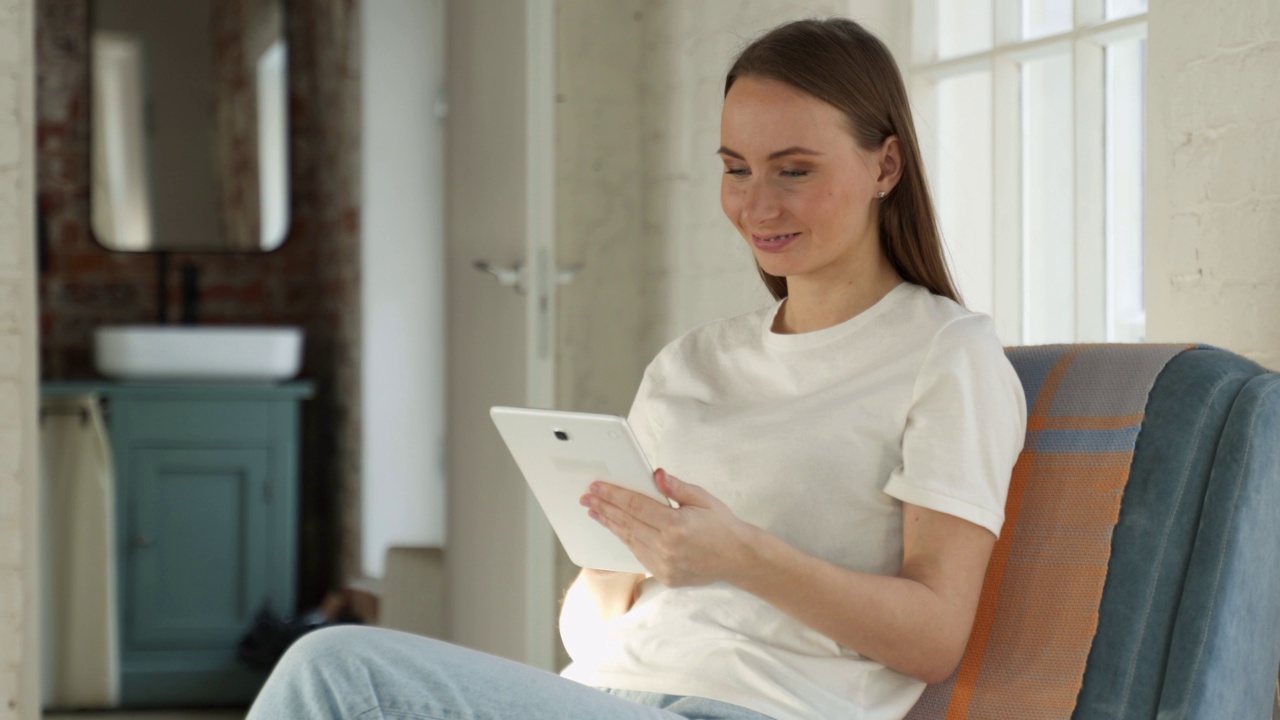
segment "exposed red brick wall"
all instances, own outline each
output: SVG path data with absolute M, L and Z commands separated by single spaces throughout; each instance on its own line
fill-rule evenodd
M 294 143 L 294 172 L 307 178 L 306 186 L 296 185 L 294 223 L 298 222 L 298 206 L 306 207 L 315 225 L 315 233 L 327 239 L 315 244 L 314 271 L 310 279 L 316 293 L 309 326 L 316 338 L 317 371 L 330 380 L 321 390 L 325 416 L 316 419 L 317 436 L 334 447 L 327 470 L 332 484 L 318 491 L 331 506 L 325 508 L 338 527 L 317 527 L 309 538 L 304 532 L 303 542 L 326 543 L 337 577 L 343 582 L 358 572 L 360 547 L 360 338 L 359 153 L 360 137 L 358 0 L 290 0 L 290 62 L 312 70 L 302 74 L 291 71 L 291 111 L 296 118 L 293 130 L 297 136 L 319 138 L 319 142 Z
M 171 254 L 169 317 L 177 319 L 181 267 L 191 265 L 199 269 L 201 324 L 300 325 L 307 331 L 303 376 L 315 382 L 318 396 L 307 405 L 302 518 L 303 572 L 300 603 L 316 602 L 358 553 L 358 496 L 359 184 L 358 180 L 359 116 L 357 4 L 354 0 L 290 0 L 289 7 L 292 219 L 289 237 L 282 247 L 269 254 Z M 89 0 L 41 0 L 37 5 L 38 197 L 44 229 L 43 269 L 39 278 L 42 377 L 46 380 L 93 378 L 92 331 L 98 325 L 157 322 L 157 254 L 110 252 L 91 237 L 89 207 Z

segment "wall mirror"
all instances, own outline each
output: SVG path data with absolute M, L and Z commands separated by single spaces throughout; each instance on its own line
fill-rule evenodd
M 289 224 L 288 86 L 285 0 L 95 0 L 91 5 L 92 50 L 91 147 L 91 222 L 94 236 L 105 248 L 123 251 L 254 252 L 275 250 L 286 238 Z

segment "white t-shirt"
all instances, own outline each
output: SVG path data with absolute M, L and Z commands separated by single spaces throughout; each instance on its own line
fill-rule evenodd
M 1024 440 L 1026 408 L 1022 388 L 987 318 L 913 284 L 902 283 L 867 310 L 836 326 L 804 334 L 780 335 L 770 329 L 781 302 L 757 311 L 699 327 L 664 348 L 646 371 L 628 419 L 654 465 L 710 491 L 742 518 L 805 552 L 850 569 L 896 576 L 902 563 L 902 501 L 951 514 L 999 533 L 1012 468 Z M 872 720 L 902 719 L 922 693 L 925 684 L 863 657 L 752 595 L 725 583 L 672 590 L 650 576 L 631 610 L 606 624 L 603 635 L 584 642 L 572 632 L 562 633 L 573 662 L 562 675 L 589 685 L 712 698 L 748 708 L 781 720 L 849 718 Z

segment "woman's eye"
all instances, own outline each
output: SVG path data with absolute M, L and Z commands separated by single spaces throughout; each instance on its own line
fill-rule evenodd
M 811 171 L 805 170 L 784 170 L 781 174 L 785 177 L 793 178 L 806 177 Z
M 748 170 L 740 168 L 725 168 L 725 175 L 738 176 L 745 176 L 749 174 Z

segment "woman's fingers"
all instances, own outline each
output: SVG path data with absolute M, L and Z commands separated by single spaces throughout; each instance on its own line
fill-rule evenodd
M 589 499 L 594 498 L 617 507 L 628 514 L 653 527 L 662 527 L 669 518 L 663 514 L 672 510 L 669 506 L 642 494 L 601 481 L 597 481 L 592 483 L 585 498 Z
M 589 509 L 590 516 L 624 542 L 648 570 L 661 582 L 670 586 L 698 585 L 716 581 L 729 571 L 739 553 L 735 544 L 737 519 L 727 507 L 704 489 L 659 472 L 655 478 L 664 494 L 680 502 L 681 508 L 674 508 L 646 496 L 600 481 L 593 483 L 589 492 L 582 496 L 581 503 Z
M 588 512 L 591 517 L 613 533 L 635 552 L 650 545 L 658 534 L 658 530 L 627 512 L 622 508 L 590 494 L 583 497 L 583 504 L 588 507 Z

